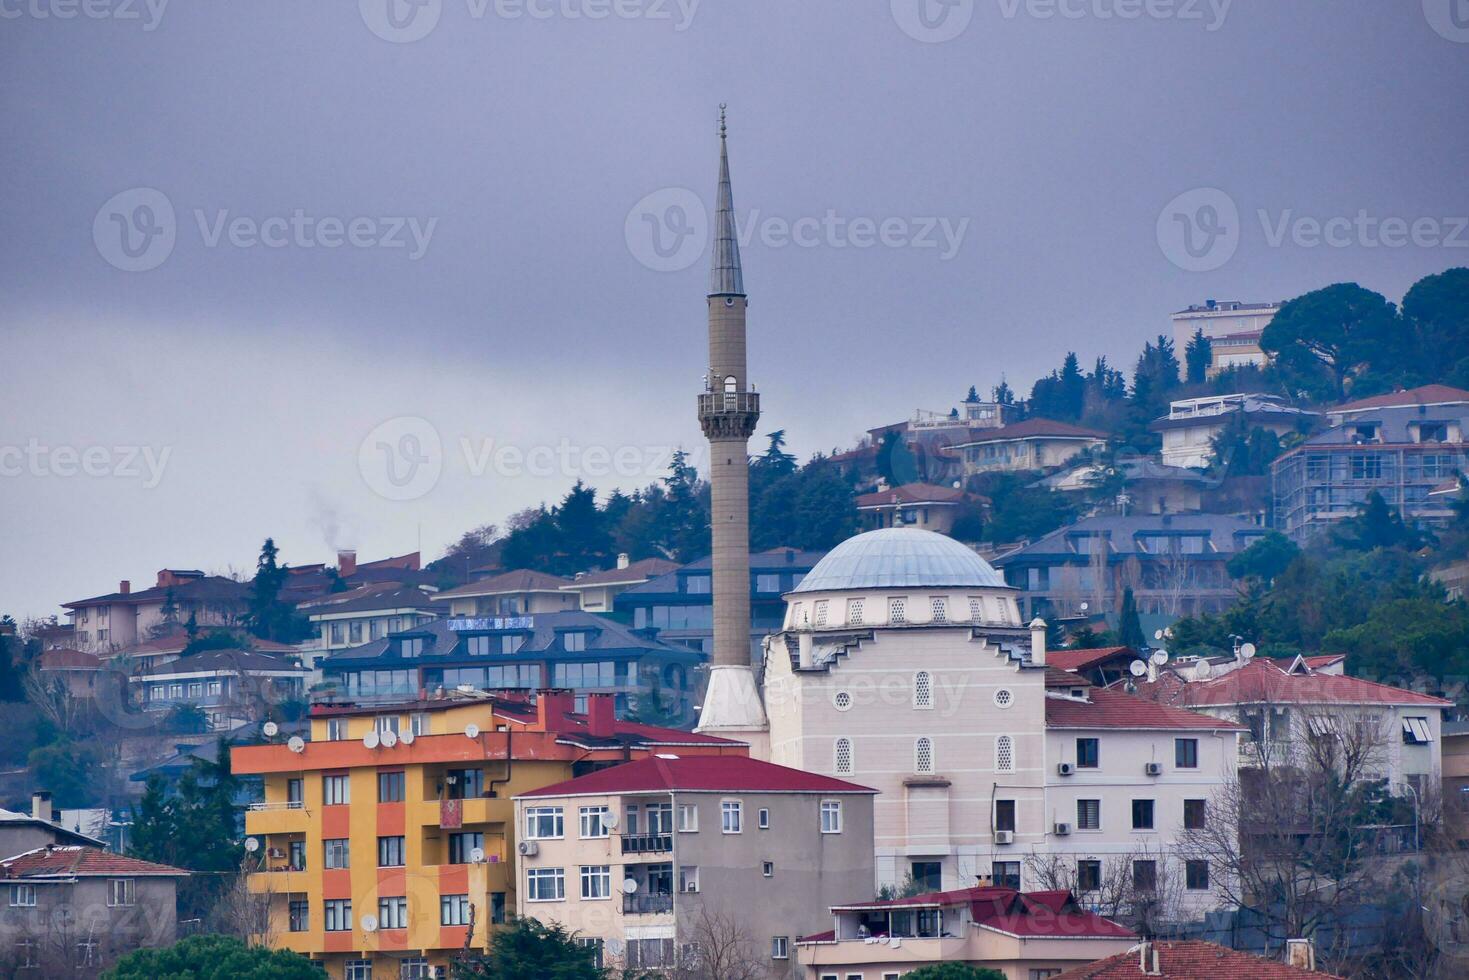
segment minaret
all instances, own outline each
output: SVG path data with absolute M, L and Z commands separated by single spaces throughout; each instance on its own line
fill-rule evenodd
M 753 749 L 762 750 L 768 723 L 751 664 L 750 639 L 749 494 L 748 443 L 760 414 L 759 397 L 748 383 L 746 357 L 746 298 L 736 231 L 728 157 L 725 106 L 720 105 L 720 166 L 708 309 L 709 341 L 709 372 L 698 405 L 699 420 L 710 445 L 714 650 L 697 730 L 751 740 Z

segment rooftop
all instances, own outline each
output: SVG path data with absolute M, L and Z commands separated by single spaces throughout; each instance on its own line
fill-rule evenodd
M 1137 683 L 1140 696 L 1159 702 L 1192 707 L 1210 707 L 1265 703 L 1275 704 L 1376 705 L 1415 706 L 1431 709 L 1453 708 L 1452 701 L 1355 677 L 1310 671 L 1289 673 L 1269 659 L 1256 658 L 1243 666 L 1209 679 L 1185 682 L 1170 670 L 1154 682 Z
M 563 590 L 570 590 L 607 585 L 640 583 L 675 570 L 679 567 L 677 563 L 666 559 L 654 557 L 631 563 L 623 567 L 585 573 L 577 576 L 571 583 L 559 587 Z
M 0 862 L 0 879 L 71 879 L 89 877 L 188 877 L 190 872 L 177 868 L 145 861 L 84 845 L 49 845 L 13 856 Z
M 298 609 L 309 616 L 326 616 L 346 613 L 398 609 L 416 609 L 434 613 L 440 608 L 433 605 L 434 594 L 432 590 L 425 591 L 422 586 L 403 586 L 397 583 L 388 582 L 365 585 L 344 592 L 332 593 L 300 603 Z
M 148 677 L 247 672 L 260 673 L 270 673 L 307 674 L 307 669 L 282 657 L 241 649 L 225 649 L 204 651 L 151 666 L 143 672 L 143 676 Z
M 629 794 L 647 792 L 746 792 L 838 794 L 876 794 L 877 790 L 841 780 L 740 756 L 702 756 L 685 758 L 669 755 L 658 755 L 599 771 L 523 794 L 527 798 Z
M 848 538 L 825 556 L 792 592 L 796 594 L 826 591 L 850 591 L 893 588 L 1007 588 L 1003 578 L 992 566 L 968 547 L 942 534 L 914 528 L 885 528 Z
M 1157 554 L 1170 557 L 1178 554 L 1190 558 L 1207 558 L 1213 555 L 1231 555 L 1265 534 L 1266 530 L 1245 519 L 1215 514 L 1177 514 L 1104 516 L 1087 518 L 1049 533 L 1030 545 L 1005 555 L 998 563 L 1004 565 L 1020 559 L 1056 556 L 1089 560 L 1092 556 L 1073 547 L 1073 538 L 1101 535 L 1107 537 L 1109 554 L 1113 556 L 1153 555 L 1136 539 L 1158 537 L 1206 537 L 1208 543 L 1201 553 L 1163 551 Z
M 1045 704 L 1047 729 L 1090 729 L 1099 728 L 1145 730 L 1244 731 L 1245 727 L 1239 724 L 1132 695 L 1113 688 L 1089 688 L 1087 701 L 1058 697 L 1047 697 Z
M 1141 951 L 1137 948 L 1056 975 L 1052 980 L 1147 980 L 1152 977 L 1167 980 L 1314 980 L 1323 980 L 1329 975 L 1290 966 L 1200 940 L 1155 941 L 1159 968 L 1158 972 L 1144 972 Z
M 572 584 L 571 580 L 533 570 L 524 569 L 507 572 L 438 593 L 433 597 L 437 600 L 533 592 L 557 592 L 564 586 Z
M 961 490 L 957 488 L 924 483 L 911 483 L 858 496 L 855 503 L 858 508 L 871 508 L 905 504 L 957 504 L 968 496 Z
M 1469 404 L 1469 391 L 1439 384 L 1433 384 L 1412 389 L 1385 394 L 1349 402 L 1329 411 L 1333 414 L 1362 412 L 1380 408 Z
M 1046 655 L 1047 664 L 1063 671 L 1080 671 L 1101 663 L 1124 657 L 1134 659 L 1138 658 L 1138 652 L 1126 646 L 1115 646 L 1111 647 L 1088 649 L 1065 649 L 1047 650 Z
M 1046 418 L 1031 418 L 1001 428 L 980 430 L 972 440 L 957 444 L 950 448 L 957 449 L 989 443 L 1038 438 L 1058 438 L 1107 440 L 1108 433 Z
M 878 912 L 919 908 L 950 908 L 967 906 L 975 925 L 1022 938 L 1126 939 L 1136 935 L 1124 926 L 1082 908 L 1067 889 L 1024 893 L 1008 888 L 989 886 L 978 886 L 971 888 L 922 894 L 911 897 L 832 907 L 833 912 Z M 807 942 L 831 941 L 830 934 L 823 937 L 806 937 Z

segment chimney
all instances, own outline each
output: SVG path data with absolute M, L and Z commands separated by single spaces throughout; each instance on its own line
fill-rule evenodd
M 539 691 L 537 699 L 537 710 L 539 729 L 545 732 L 555 732 L 564 731 L 569 727 L 565 717 L 574 711 L 574 696 L 570 691 L 561 689 Z
M 37 791 L 32 793 L 31 814 L 34 819 L 41 820 L 49 823 L 53 822 L 53 811 L 51 793 L 44 791 Z
M 130 594 L 131 585 L 129 580 L 121 580 L 119 583 L 118 592 L 121 594 L 126 595 Z
M 1161 976 L 1162 974 L 1159 952 L 1155 943 L 1151 941 L 1144 941 L 1139 945 L 1140 959 L 1139 966 L 1140 972 L 1147 976 Z
M 1036 666 L 1046 666 L 1046 642 L 1047 624 L 1042 618 L 1036 617 L 1029 625 L 1031 633 L 1031 663 Z
M 1309 971 L 1316 971 L 1316 962 L 1314 940 L 1309 938 L 1287 940 L 1286 961 L 1287 965 Z
M 587 722 L 589 734 L 594 737 L 608 738 L 615 734 L 615 705 L 614 694 L 595 693 L 588 696 Z
M 619 553 L 617 556 L 617 569 L 625 569 L 629 567 L 630 563 L 630 555 L 627 553 Z
M 175 578 L 170 569 L 162 569 L 157 572 L 156 587 L 163 588 L 169 587 L 175 584 Z
M 357 572 L 356 550 L 339 550 L 337 554 L 337 569 L 339 576 L 345 578 L 353 575 Z

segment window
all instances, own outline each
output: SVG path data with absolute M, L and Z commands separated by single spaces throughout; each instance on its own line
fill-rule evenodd
M 602 900 L 611 898 L 611 873 L 609 864 L 596 866 L 581 866 L 580 874 L 581 898 L 589 900 Z
M 828 616 L 829 600 L 822 599 L 815 602 L 814 607 L 815 617 L 814 626 L 817 628 L 826 628 Z
M 171 683 L 169 686 L 169 695 L 171 699 L 180 699 L 183 697 L 184 685 L 181 683 Z
M 448 840 L 449 864 L 466 864 L 473 863 L 476 849 L 483 852 L 484 841 L 482 832 L 462 832 L 450 834 Z
M 378 841 L 378 867 L 400 867 L 404 866 L 405 837 L 401 836 L 379 836 Z
M 773 877 L 774 871 L 774 862 L 762 862 L 762 876 L 768 878 Z
M 593 968 L 600 971 L 604 968 L 605 940 L 601 938 L 577 936 L 575 940 L 577 945 L 583 948 L 592 950 Z
M 640 807 L 634 805 L 630 805 L 625 808 L 624 833 L 627 836 L 639 836 L 640 814 Z
M 1017 861 L 997 861 L 992 863 L 992 879 L 994 886 L 1019 890 L 1021 885 L 1021 863 Z
M 932 708 L 932 679 L 929 671 L 919 671 L 914 675 L 913 684 L 913 697 L 912 702 L 915 709 L 925 710 Z
M 978 623 L 984 620 L 983 606 L 981 598 L 976 596 L 970 596 L 968 600 L 969 615 L 972 622 Z
M 842 803 L 838 801 L 822 801 L 820 805 L 821 833 L 826 834 L 837 834 L 842 832 Z
M 759 830 L 768 830 L 770 827 L 770 814 L 769 810 L 765 808 L 761 808 L 758 812 L 757 817 L 757 825 Z
M 501 925 L 506 924 L 506 892 L 491 892 L 490 897 L 490 924 Z
M 580 837 L 585 839 L 594 838 L 603 838 L 610 835 L 604 819 L 610 815 L 610 808 L 606 806 L 579 807 L 579 829 Z
M 1198 740 L 1194 738 L 1176 738 L 1175 743 L 1175 767 L 1183 769 L 1198 769 Z
M 1077 863 L 1077 891 L 1082 892 L 1090 892 L 1099 891 L 1101 887 L 1101 861 L 1094 859 L 1080 859 Z
M 942 886 L 942 877 L 941 862 L 931 861 L 915 861 L 910 863 L 910 874 L 915 885 L 925 891 L 939 891 Z
M 850 693 L 846 691 L 837 691 L 833 697 L 833 705 L 840 711 L 848 711 L 852 706 L 852 698 Z
M 560 868 L 534 868 L 527 871 L 528 900 L 539 902 L 564 900 L 565 896 L 564 870 Z M 467 905 L 467 896 L 457 896 L 464 899 Z M 449 923 L 444 924 L 466 924 L 464 923 Z
M 405 789 L 406 781 L 404 772 L 383 772 L 378 774 L 378 799 L 380 803 L 401 802 L 405 800 Z
M 188 686 L 188 698 L 195 699 L 203 696 L 203 686 L 202 682 L 190 682 Z
M 400 960 L 399 973 L 399 980 L 430 980 L 431 975 L 429 963 L 425 957 L 412 957 Z
M 309 930 L 309 899 L 299 896 L 292 896 L 288 902 L 288 930 L 292 932 L 303 932 Z
M 1152 860 L 1134 860 L 1132 871 L 1133 889 L 1138 892 L 1152 892 L 1156 890 L 1157 879 L 1156 862 Z
M 448 787 L 448 796 L 452 799 L 476 799 L 482 797 L 484 789 L 483 770 L 477 769 L 451 769 L 446 772 Z
M 722 832 L 726 834 L 737 834 L 742 832 L 742 803 L 738 801 L 725 801 L 721 803 L 722 827 Z
M 711 577 L 706 575 L 688 575 L 685 580 L 686 586 L 685 590 L 687 594 L 709 594 L 711 591 Z
M 838 738 L 835 743 L 835 758 L 834 769 L 837 774 L 851 774 L 853 762 L 852 753 L 852 741 L 847 738 Z
M 468 894 L 441 895 L 441 925 L 448 926 L 468 925 L 470 913 L 470 903 Z M 560 869 L 555 869 L 559 875 Z
M 302 778 L 289 778 L 287 782 L 287 802 L 288 808 L 300 808 L 304 806 L 304 782 Z
M 860 598 L 849 599 L 847 603 L 847 625 L 862 625 L 864 614 L 864 600 Z
M 346 720 L 341 718 L 327 719 L 326 728 L 326 736 L 328 741 L 344 740 L 346 737 Z
M 1013 705 L 1014 699 L 1013 693 L 1007 689 L 1002 688 L 995 691 L 993 698 L 994 704 L 1001 709 L 1007 709 Z
M 329 932 L 338 931 L 351 931 L 353 922 L 352 913 L 352 904 L 350 900 L 336 899 L 324 901 L 324 930 Z
M 781 590 L 781 578 L 779 574 L 762 573 L 756 575 L 756 591 L 760 593 L 779 593 Z
M 353 621 L 349 623 L 349 635 L 351 644 L 356 645 L 363 643 L 363 625 L 361 621 Z
M 1209 864 L 1207 860 L 1187 860 L 1185 866 L 1185 880 L 1186 888 L 1190 890 L 1209 890 Z
M 1405 744 L 1420 745 L 1428 745 L 1432 740 L 1431 731 L 1426 717 L 1405 717 L 1402 724 L 1403 730 L 1403 740 Z
M 428 734 L 429 732 L 429 718 L 427 714 L 421 713 L 416 713 L 410 716 L 410 731 L 415 737 Z
M 330 644 L 335 645 L 344 644 L 346 640 L 345 624 L 341 622 L 332 622 L 330 625 Z
M 328 775 L 323 777 L 323 800 L 325 805 L 346 805 L 350 803 L 350 784 L 348 775 Z
M 1094 737 L 1076 738 L 1076 765 L 1078 769 L 1088 768 L 1094 769 L 1099 767 L 1099 739 Z
M 354 959 L 346 962 L 344 976 L 345 980 L 372 980 L 372 964 L 371 960 Z
M 1012 800 L 995 800 L 994 829 L 1000 831 L 1016 831 L 1016 802 Z
M 771 959 L 785 960 L 789 958 L 789 937 L 785 936 L 774 936 L 771 942 Z
M 306 870 L 306 842 L 302 840 L 293 840 L 288 843 L 288 864 L 289 870 L 296 871 Z
M 130 907 L 134 905 L 135 897 L 135 883 L 133 879 L 113 879 L 109 881 L 108 905 L 114 907 Z
M 525 838 L 530 839 L 557 839 L 564 836 L 563 814 L 561 807 L 531 807 L 526 810 L 526 819 Z
M 587 633 L 578 631 L 564 633 L 562 636 L 563 648 L 568 652 L 582 652 L 586 650 L 587 644 Z
M 1133 799 L 1132 804 L 1132 829 L 1137 830 L 1154 830 L 1154 801 L 1150 799 Z
M 934 770 L 934 753 L 931 739 L 927 737 L 920 737 L 915 741 L 914 756 L 914 771 L 919 774 L 932 774 Z
M 1013 738 L 1007 734 L 996 737 L 995 748 L 995 768 L 997 772 L 1014 772 L 1014 766 Z
M 647 820 L 647 833 L 651 835 L 665 835 L 673 833 L 673 807 L 671 803 L 649 804 L 645 809 Z
M 379 927 L 383 929 L 406 929 L 408 924 L 407 909 L 407 899 L 402 895 L 392 897 L 380 897 L 379 902 Z
M 930 598 L 931 616 L 932 623 L 940 624 L 947 623 L 947 617 L 946 598 L 941 596 L 935 596 Z
M 407 638 L 400 641 L 399 648 L 401 657 L 407 659 L 414 659 L 422 655 L 425 641 L 421 638 Z
M 900 625 L 906 623 L 906 610 L 905 612 L 906 600 L 904 597 L 894 597 L 889 599 L 889 623 L 892 625 Z
M 519 651 L 525 643 L 526 637 L 522 634 L 506 634 L 501 637 L 500 649 L 502 654 L 513 654 Z
M 698 807 L 693 804 L 680 804 L 678 808 L 678 828 L 680 832 L 690 833 L 698 831 Z
M 10 898 L 9 903 L 11 907 L 34 907 L 36 903 L 36 892 L 34 884 L 16 884 L 10 886 Z
M 1100 830 L 1100 799 L 1077 799 L 1077 830 Z
M 686 865 L 679 868 L 679 891 L 686 893 L 698 893 L 699 887 L 698 866 Z
M 1185 829 L 1192 830 L 1204 829 L 1206 825 L 1206 799 L 1185 799 L 1183 810 L 1183 825 Z
M 324 867 L 330 869 L 345 869 L 350 867 L 350 840 L 345 838 L 338 839 L 327 839 L 323 841 L 324 855 Z

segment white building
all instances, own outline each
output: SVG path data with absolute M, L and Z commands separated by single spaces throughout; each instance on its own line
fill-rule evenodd
M 1229 367 L 1248 365 L 1266 365 L 1267 357 L 1259 346 L 1260 336 L 1282 307 L 1280 303 L 1249 303 L 1209 300 L 1201 305 L 1193 305 L 1172 315 L 1175 348 L 1181 363 L 1188 343 L 1200 329 L 1211 342 L 1212 358 L 1208 371 L 1209 377 Z
M 1079 678 L 1045 667 L 1045 624 L 1022 625 L 1015 592 L 992 567 L 963 545 L 933 532 L 901 528 L 874 531 L 850 539 L 829 553 L 790 595 L 783 630 L 766 640 L 765 702 L 772 762 L 860 782 L 879 790 L 874 819 L 877 884 L 898 885 L 910 876 L 923 888 L 966 888 L 982 878 L 1023 890 L 1040 886 L 1037 871 L 1052 857 L 1084 885 L 1091 881 L 1093 862 L 1148 861 L 1173 852 L 1192 800 L 1205 800 L 1232 775 L 1237 724 L 1088 686 Z M 1197 905 L 1210 904 L 1209 889 L 1198 889 Z
M 1152 423 L 1149 428 L 1161 434 L 1162 445 L 1161 458 L 1164 465 L 1185 468 L 1205 468 L 1213 461 L 1213 440 L 1231 424 L 1241 419 L 1251 428 L 1263 428 L 1281 437 L 1302 429 L 1308 429 L 1320 418 L 1317 414 L 1293 407 L 1277 396 L 1252 393 L 1240 393 L 1172 401 L 1168 415 Z

